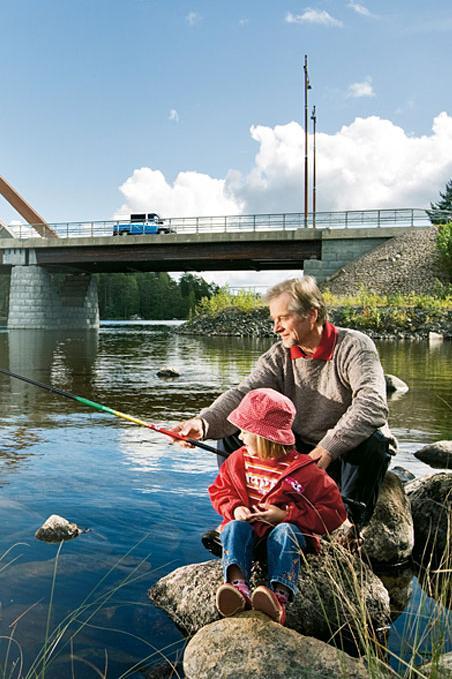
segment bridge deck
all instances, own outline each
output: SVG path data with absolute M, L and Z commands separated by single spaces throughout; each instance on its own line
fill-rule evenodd
M 322 258 L 322 243 L 335 240 L 350 241 L 389 238 L 411 230 L 398 227 L 380 229 L 305 229 L 232 233 L 176 234 L 145 236 L 57 239 L 34 238 L 25 240 L 0 239 L 0 269 L 4 270 L 16 265 L 36 264 L 57 271 L 105 272 L 146 270 L 151 271 L 193 271 L 247 269 L 258 270 L 301 268 L 305 260 Z

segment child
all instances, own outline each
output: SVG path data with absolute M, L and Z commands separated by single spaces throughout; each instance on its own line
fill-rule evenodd
M 295 407 L 287 397 L 269 388 L 259 388 L 247 393 L 237 408 L 230 413 L 227 419 L 241 430 L 240 438 L 245 445 L 230 455 L 223 464 L 215 481 L 208 489 L 213 507 L 223 516 L 222 532 L 224 584 L 219 587 L 216 594 L 216 605 L 222 616 L 230 616 L 251 607 L 264 613 L 283 625 L 285 621 L 285 606 L 295 595 L 300 565 L 300 550 L 319 550 L 320 541 L 318 536 L 335 529 L 345 521 L 346 513 L 337 485 L 308 455 L 299 454 L 294 448 L 295 439 L 291 428 L 295 414 Z M 251 595 L 249 584 L 251 566 L 256 547 L 263 545 L 266 549 L 269 587 L 258 586 Z

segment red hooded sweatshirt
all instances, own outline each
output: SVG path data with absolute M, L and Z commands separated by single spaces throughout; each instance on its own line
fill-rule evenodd
M 287 467 L 271 490 L 262 498 L 261 503 L 272 504 L 284 509 L 288 512 L 285 522 L 295 523 L 310 541 L 314 551 L 319 551 L 320 545 L 319 536 L 334 530 L 342 524 L 346 518 L 346 511 L 337 485 L 326 472 L 318 467 L 309 455 L 297 453 L 293 462 Z M 251 507 L 246 486 L 243 453 L 245 449 L 243 447 L 230 455 L 223 464 L 215 481 L 209 486 L 208 491 L 213 507 L 223 518 L 222 527 L 234 518 L 234 509 L 239 506 Z M 252 525 L 257 537 L 265 535 L 273 526 L 263 522 L 255 521 Z

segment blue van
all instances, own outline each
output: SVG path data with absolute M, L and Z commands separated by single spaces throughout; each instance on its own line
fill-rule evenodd
M 113 227 L 113 236 L 142 235 L 164 234 L 175 233 L 175 229 L 165 226 L 164 220 L 156 213 L 140 213 L 138 214 L 131 214 L 129 222 L 115 224 Z

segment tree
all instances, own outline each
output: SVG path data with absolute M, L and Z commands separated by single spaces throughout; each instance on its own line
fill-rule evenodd
M 167 272 L 136 272 L 126 273 L 97 274 L 98 293 L 100 317 L 104 319 L 126 319 L 136 315 L 144 319 L 162 320 L 167 319 L 184 319 L 188 317 L 202 298 L 211 296 L 218 289 L 216 285 L 207 283 L 202 277 L 188 273 L 184 274 L 177 283 Z
M 180 290 L 184 304 L 184 317 L 188 317 L 194 310 L 195 306 L 199 303 L 202 298 L 210 298 L 219 288 L 214 284 L 210 284 L 201 277 L 190 273 L 184 273 L 179 282 Z
M 442 266 L 449 280 L 452 281 L 452 221 L 448 222 L 449 223 L 439 225 L 436 242 L 440 255 Z
M 452 221 L 452 178 L 447 183 L 444 191 L 440 191 L 440 200 L 436 203 L 430 203 L 431 210 L 427 211 L 430 219 L 433 224 L 443 224 Z

